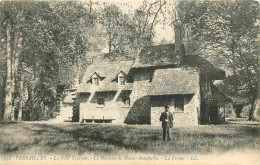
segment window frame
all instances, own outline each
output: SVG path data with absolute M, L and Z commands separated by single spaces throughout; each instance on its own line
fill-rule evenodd
M 93 80 L 93 85 L 98 86 L 99 86 L 100 82 L 100 81 L 98 77 L 94 77 L 92 78 Z M 98 81 L 95 81 L 96 80 Z
M 125 76 L 119 76 L 118 78 L 118 82 L 120 86 L 125 86 L 126 84 L 126 80 Z M 123 81 L 120 81 L 122 80 L 123 78 Z M 123 85 L 122 83 L 123 82 Z
M 177 112 L 184 112 L 185 108 L 185 97 L 183 96 L 175 96 L 174 99 L 174 111 Z
M 97 107 L 105 107 L 105 98 L 103 97 L 97 97 L 96 100 Z M 103 99 L 103 104 L 99 104 L 99 100 L 102 99 Z
M 121 100 L 123 104 L 122 107 L 130 107 L 131 105 L 131 100 L 129 96 L 123 96 Z M 127 105 L 126 103 L 128 99 L 129 103 Z

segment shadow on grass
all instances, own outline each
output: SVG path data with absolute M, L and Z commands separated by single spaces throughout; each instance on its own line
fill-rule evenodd
M 77 150 L 79 154 L 81 154 L 87 151 L 102 152 L 113 152 L 114 150 L 118 150 L 124 148 L 127 150 L 135 150 L 140 148 L 140 145 L 130 144 L 125 144 L 124 142 L 126 138 L 125 135 L 126 131 L 133 128 L 123 128 L 119 126 L 108 127 L 99 125 L 76 125 L 75 128 L 67 130 L 68 129 L 61 128 L 57 126 L 44 124 L 37 124 L 38 130 L 30 127 L 24 128 L 29 131 L 33 131 L 35 136 L 50 136 L 49 132 L 52 132 L 51 136 L 57 137 L 53 140 L 49 140 L 43 139 L 46 141 L 43 143 L 49 147 L 54 147 L 57 149 L 60 145 L 69 144 L 74 142 L 73 146 L 70 145 L 70 148 L 66 148 L 68 149 Z M 62 138 L 62 136 L 72 137 L 71 140 L 63 140 L 67 138 Z
M 31 143 L 6 143 L 3 145 L 3 149 L 4 153 L 10 153 L 15 152 L 17 151 L 26 149 L 31 147 L 35 145 L 37 145 L 41 142 L 39 141 L 35 141 Z
M 13 121 L 3 122 L 4 121 L 0 122 L 0 128 L 10 125 L 18 124 L 22 123 L 18 121 Z
M 198 131 L 191 129 L 185 131 L 179 128 L 172 128 L 172 141 L 168 142 L 162 141 L 162 132 L 161 128 L 143 128 L 122 126 L 110 125 L 79 125 L 65 125 L 35 124 L 24 124 L 22 125 L 16 125 L 33 134 L 32 141 L 28 143 L 17 142 L 15 143 L 6 143 L 3 148 L 4 152 L 8 153 L 25 150 L 31 147 L 40 146 L 44 150 L 54 149 L 61 152 L 68 151 L 74 151 L 80 154 L 90 151 L 90 152 L 103 153 L 119 153 L 122 151 L 128 151 L 154 153 L 168 153 L 166 152 L 184 153 L 199 152 L 204 153 L 217 150 L 220 151 L 226 151 L 235 149 L 248 148 L 248 146 L 254 147 L 259 144 L 259 140 L 257 141 L 260 135 L 260 131 L 259 127 L 252 127 L 248 126 L 238 127 L 232 127 L 224 126 L 225 132 L 216 132 L 223 127 L 212 127 L 210 126 L 206 128 L 198 127 Z
M 260 127 L 252 127 L 248 126 L 244 126 L 236 129 L 239 134 L 244 134 L 248 136 L 259 137 L 260 137 L 260 129 L 259 129 Z

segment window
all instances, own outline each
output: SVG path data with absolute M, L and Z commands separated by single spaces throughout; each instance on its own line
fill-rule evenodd
M 130 98 L 128 97 L 124 97 L 122 98 L 123 106 L 130 106 Z
M 99 78 L 95 78 L 97 77 L 93 78 L 93 81 L 94 85 L 99 86 Z
M 105 99 L 103 98 L 97 98 L 97 105 L 101 106 L 105 106 Z
M 125 77 L 119 77 L 119 85 L 125 85 Z
M 175 110 L 178 111 L 184 111 L 184 97 L 182 96 L 176 96 L 175 99 Z

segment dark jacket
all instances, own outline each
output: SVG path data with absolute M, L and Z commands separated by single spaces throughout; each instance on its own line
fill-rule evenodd
M 169 123 L 171 128 L 173 125 L 173 117 L 172 113 L 168 111 L 169 117 L 169 121 L 167 122 L 164 120 L 167 119 L 167 115 L 165 110 L 164 112 L 162 112 L 160 117 L 160 121 L 162 121 L 162 127 L 163 127 L 168 123 Z

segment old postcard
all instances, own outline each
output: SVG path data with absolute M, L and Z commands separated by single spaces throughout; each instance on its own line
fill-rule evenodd
M 260 50 L 259 15 L 259 2 L 254 0 L 212 1 L 129 0 L 125 1 L 115 0 L 86 0 L 82 1 L 0 1 L 0 153 L 0 165 L 23 164 L 168 164 L 248 164 L 260 165 L 260 107 L 259 54 Z

